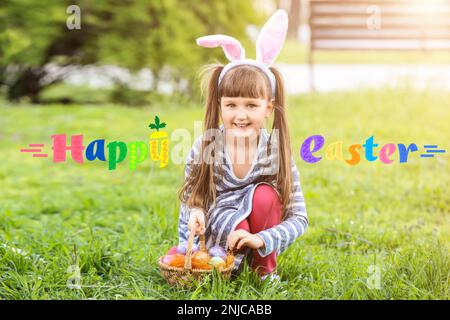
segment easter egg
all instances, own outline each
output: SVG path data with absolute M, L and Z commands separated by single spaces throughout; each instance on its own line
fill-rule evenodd
M 162 258 L 162 262 L 166 264 L 169 264 L 169 266 L 173 258 L 173 255 L 169 255 L 169 254 L 167 255 Z
M 213 268 L 212 266 L 208 264 L 203 264 L 205 265 L 199 265 L 194 267 L 193 265 L 194 270 L 195 269 L 207 270 L 211 270 Z
M 208 253 L 204 251 L 198 251 L 192 255 L 191 263 L 193 268 L 199 268 L 208 266 L 208 263 L 210 259 L 210 257 Z
M 187 246 L 187 241 L 184 241 L 180 243 L 177 248 L 176 252 L 179 254 L 185 255 L 186 254 Z
M 187 251 L 187 241 L 184 241 L 180 243 L 176 250 L 176 254 L 177 253 L 185 255 Z M 197 244 L 193 244 L 192 247 L 192 253 L 194 253 L 198 251 L 199 249 Z
M 215 246 L 211 248 L 210 248 L 209 252 L 210 256 L 215 257 L 219 257 L 223 259 L 226 259 L 227 254 L 225 250 L 221 247 L 219 246 Z
M 194 253 L 200 250 L 199 249 L 199 248 L 197 244 L 193 244 L 192 249 L 192 253 Z
M 185 262 L 185 256 L 180 254 L 175 254 L 170 262 L 170 264 L 169 265 L 173 267 L 183 267 Z
M 167 255 L 173 255 L 177 253 L 177 248 L 178 248 L 177 246 L 173 246 L 172 249 L 171 247 L 167 253 Z
M 225 267 L 226 265 L 225 261 L 222 258 L 218 257 L 214 257 L 210 259 L 209 264 L 210 265 L 215 268 L 220 269 Z
M 232 265 L 234 261 L 234 256 L 232 255 L 228 255 L 226 258 L 226 266 L 228 267 Z

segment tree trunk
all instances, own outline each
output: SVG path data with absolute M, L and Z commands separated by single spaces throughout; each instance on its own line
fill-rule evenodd
M 299 39 L 299 34 L 298 30 L 300 25 L 300 4 L 301 6 L 300 0 L 290 0 L 289 21 L 288 32 L 287 37 L 288 37 L 292 39 L 297 40 Z
M 20 72 L 17 78 L 8 89 L 8 99 L 12 101 L 17 101 L 23 96 L 29 97 L 32 103 L 39 103 L 39 94 L 43 87 L 41 84 L 41 79 L 45 76 L 45 72 L 43 68 L 39 67 L 29 67 Z

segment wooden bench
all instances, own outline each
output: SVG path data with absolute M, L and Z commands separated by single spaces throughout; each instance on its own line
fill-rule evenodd
M 310 69 L 310 85 L 314 91 L 314 51 L 321 50 L 420 50 L 424 51 L 433 50 L 450 50 L 450 0 L 430 0 L 426 1 L 410 0 L 340 0 L 309 0 L 310 10 L 309 22 L 310 30 L 310 43 L 308 57 L 308 62 Z

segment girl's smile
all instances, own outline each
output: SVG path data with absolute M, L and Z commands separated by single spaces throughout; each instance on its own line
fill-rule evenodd
M 240 97 L 221 97 L 220 102 L 222 120 L 226 129 L 228 129 L 232 135 L 240 137 L 250 137 L 258 134 L 260 129 L 263 127 L 264 120 L 269 116 L 272 111 L 272 104 L 266 99 Z

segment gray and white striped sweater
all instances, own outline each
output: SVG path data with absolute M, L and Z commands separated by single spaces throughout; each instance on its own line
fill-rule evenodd
M 255 181 L 260 175 L 268 172 L 273 163 L 274 158 L 266 153 L 267 146 L 270 136 L 266 129 L 262 129 L 258 145 L 258 153 L 247 175 L 242 179 L 236 177 L 233 172 L 230 158 L 223 144 L 214 152 L 218 152 L 218 158 L 223 165 L 223 176 L 217 179 L 215 204 L 210 207 L 206 215 L 206 225 L 205 236 L 207 249 L 217 244 L 227 249 L 227 236 L 233 231 L 240 222 L 248 217 L 252 210 L 252 204 L 253 194 L 257 185 L 262 184 Z M 262 249 L 258 249 L 259 254 L 264 258 L 275 250 L 278 254 L 282 252 L 307 230 L 308 220 L 304 198 L 299 179 L 299 173 L 292 157 L 291 164 L 293 176 L 294 191 L 291 195 L 285 219 L 278 225 L 257 233 L 263 240 L 265 245 Z M 187 240 L 189 234 L 187 226 L 191 209 L 185 203 L 181 202 L 179 214 L 178 234 L 180 242 Z M 192 163 L 198 163 L 203 134 L 196 140 L 186 161 L 185 178 L 190 175 Z M 224 128 L 221 124 L 220 133 L 224 133 Z M 217 169 L 214 174 L 218 176 Z

